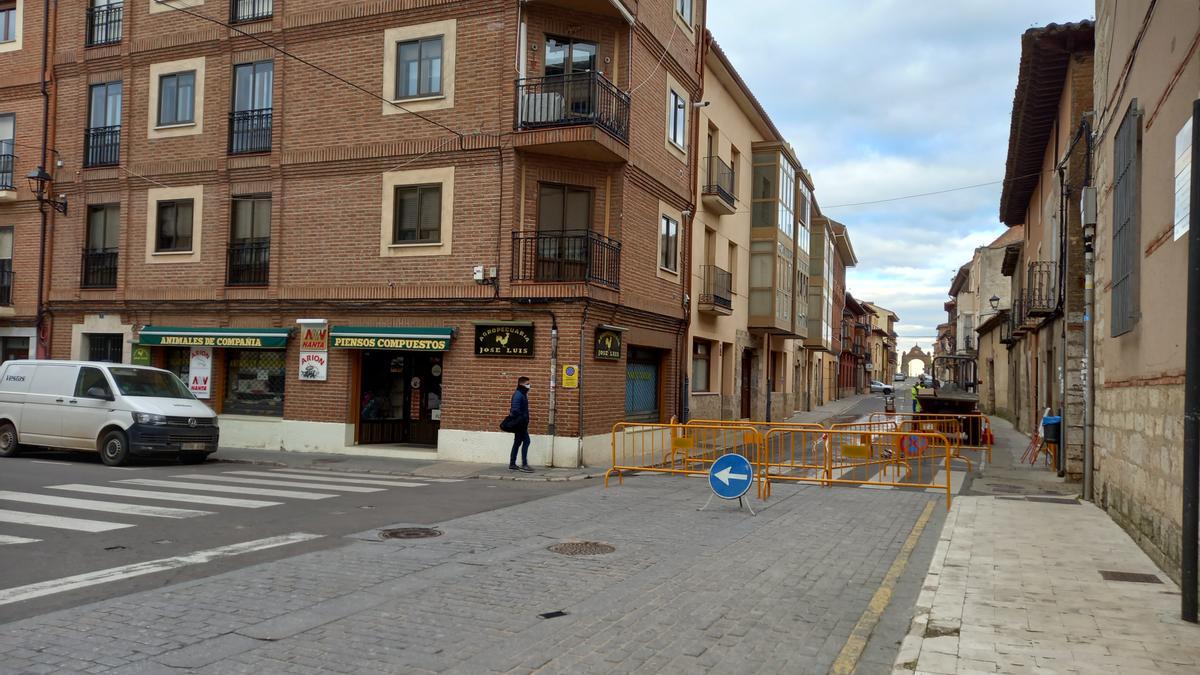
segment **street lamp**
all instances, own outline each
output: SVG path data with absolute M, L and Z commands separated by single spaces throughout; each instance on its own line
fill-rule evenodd
M 68 205 L 66 199 L 65 194 L 60 194 L 58 200 L 46 196 L 46 188 L 52 182 L 52 178 L 41 165 L 27 176 L 30 189 L 40 204 L 47 204 L 52 207 L 55 211 L 66 215 L 68 210 Z
M 1000 304 L 1000 299 L 997 295 L 993 295 L 989 300 L 990 307 L 994 310 L 998 310 L 999 302 Z

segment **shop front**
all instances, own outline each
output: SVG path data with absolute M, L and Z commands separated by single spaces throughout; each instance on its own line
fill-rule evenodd
M 442 385 L 445 356 L 451 345 L 452 328 L 414 328 L 335 326 L 330 329 L 330 346 L 336 350 L 346 350 L 351 360 L 350 392 L 355 445 L 413 445 L 437 447 L 441 418 Z
M 287 355 L 286 349 L 291 330 L 283 328 L 195 328 L 147 326 L 140 331 L 131 359 L 136 364 L 156 366 L 171 371 L 187 384 L 194 395 L 222 415 L 242 415 L 252 418 L 283 418 Z

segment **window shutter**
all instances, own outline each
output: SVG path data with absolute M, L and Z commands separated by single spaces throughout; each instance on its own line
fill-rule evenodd
M 1140 225 L 1138 221 L 1140 128 L 1141 116 L 1135 98 L 1115 135 L 1114 156 L 1111 316 L 1111 336 L 1117 337 L 1133 330 L 1137 320 L 1137 287 L 1138 259 L 1140 251 Z

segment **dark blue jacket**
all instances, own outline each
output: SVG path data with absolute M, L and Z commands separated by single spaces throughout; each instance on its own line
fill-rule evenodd
M 530 420 L 528 398 L 525 388 L 518 386 L 512 397 L 510 407 L 510 415 L 521 429 L 527 428 Z

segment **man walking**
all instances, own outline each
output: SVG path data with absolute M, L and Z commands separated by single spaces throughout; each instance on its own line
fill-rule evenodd
M 518 380 L 516 389 L 512 396 L 509 415 L 510 425 L 514 438 L 510 456 L 509 470 L 532 473 L 533 469 L 528 464 L 527 455 L 531 440 L 528 432 L 528 428 L 530 419 L 528 397 L 528 391 L 531 386 L 530 378 L 521 376 Z M 516 464 L 518 448 L 521 452 L 521 466 Z

